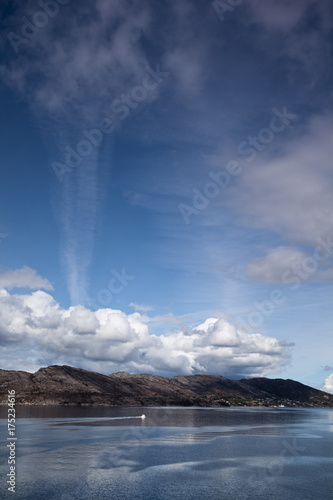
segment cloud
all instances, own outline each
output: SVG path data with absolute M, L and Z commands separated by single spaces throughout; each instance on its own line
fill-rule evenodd
M 69 156 L 73 164 L 78 161 L 76 151 L 79 141 L 86 139 L 82 134 L 83 129 L 90 130 L 97 127 L 103 118 L 112 114 L 110 106 L 119 95 L 142 82 L 148 62 L 140 41 L 143 35 L 149 31 L 150 21 L 150 10 L 147 5 L 136 6 L 131 2 L 97 0 L 96 2 L 81 2 L 79 10 L 73 5 L 60 6 L 58 13 L 26 43 L 22 43 L 16 55 L 5 36 L 10 52 L 0 67 L 0 74 L 10 87 L 15 89 L 30 105 L 31 111 L 38 123 L 49 152 L 50 165 L 56 161 L 65 165 L 65 158 Z M 89 272 L 93 254 L 97 222 L 103 198 L 107 188 L 106 178 L 110 169 L 110 162 L 108 146 L 105 139 L 100 148 L 96 147 L 87 157 L 82 153 L 81 163 L 69 174 L 65 175 L 63 183 L 53 187 L 52 204 L 60 231 L 60 260 L 65 272 L 71 304 L 86 303 L 88 298 Z M 16 4 L 7 22 L 9 31 L 20 33 L 23 24 L 22 17 L 31 16 L 37 11 L 36 7 Z
M 290 271 L 302 263 L 302 261 L 308 256 L 296 248 L 281 246 L 280 247 L 270 250 L 266 256 L 255 259 L 247 265 L 245 272 L 248 277 L 255 280 L 266 283 L 279 283 L 283 282 L 282 278 L 285 272 Z
M 295 28 L 300 22 L 305 15 L 310 6 L 315 4 L 314 0 L 304 0 L 291 3 L 287 0 L 281 0 L 277 2 L 276 0 L 268 0 L 264 3 L 259 0 L 254 0 L 250 3 L 252 18 L 252 22 L 255 21 L 267 29 L 284 30 L 290 30 Z
M 329 253 L 319 244 L 311 256 L 293 247 L 289 247 L 281 246 L 269 251 L 266 256 L 257 258 L 251 261 L 245 268 L 245 273 L 248 278 L 265 283 L 284 283 L 287 275 L 295 274 L 303 279 L 313 282 L 320 282 L 331 281 L 333 278 L 333 268 L 328 268 L 318 269 L 320 265 L 323 261 L 327 261 L 333 252 L 333 247 Z M 327 256 L 325 259 L 325 253 Z
M 279 50 L 276 54 L 280 61 L 283 56 L 292 62 L 288 65 L 289 77 L 292 73 L 300 75 L 306 73 L 308 80 L 308 86 L 312 87 L 327 70 L 327 62 L 330 58 L 330 21 L 332 14 L 332 3 L 328 0 L 323 0 L 319 3 L 315 0 L 300 0 L 292 2 L 285 0 L 267 0 L 263 2 L 259 0 L 254 0 L 244 5 L 247 14 L 243 19 L 246 24 L 255 25 L 259 30 L 257 34 L 257 42 L 263 50 L 267 50 L 272 58 L 272 44 L 279 40 Z
M 145 194 L 132 190 L 128 190 L 123 193 L 123 194 L 128 203 L 135 206 L 145 206 L 148 202 L 149 204 L 149 195 Z
M 129 304 L 129 306 L 134 308 L 135 311 L 148 312 L 153 310 L 153 308 L 152 306 L 142 305 L 137 304 L 132 302 L 132 303 Z
M 333 189 L 333 181 L 331 173 L 331 159 L 333 155 L 333 144 L 331 140 L 333 132 L 333 121 L 330 115 L 313 116 L 306 125 L 299 128 L 297 133 L 291 131 L 291 136 L 284 143 L 279 142 L 275 151 L 258 153 L 256 159 L 249 168 L 244 168 L 235 186 L 230 186 L 226 195 L 228 199 L 227 203 L 239 214 L 238 221 L 248 227 L 256 228 L 274 233 L 294 247 L 302 246 L 314 249 L 318 244 L 318 239 L 325 239 L 330 236 L 333 223 L 333 199 L 331 194 Z M 270 255 L 265 265 L 274 264 L 273 274 L 278 272 L 276 260 L 279 255 L 287 263 L 295 258 L 299 258 L 303 255 L 294 249 L 284 250 L 280 248 Z
M 33 356 L 36 367 L 47 364 L 60 363 L 67 364 L 108 373 L 119 371 L 158 373 L 162 375 L 191 374 L 200 372 L 220 374 L 231 377 L 265 376 L 271 373 L 280 372 L 290 361 L 290 346 L 276 338 L 255 334 L 245 333 L 223 319 L 210 318 L 196 327 L 185 327 L 158 335 L 148 329 L 149 318 L 137 312 L 127 315 L 120 310 L 102 309 L 93 312 L 82 306 L 72 306 L 68 309 L 62 309 L 50 294 L 40 290 L 24 295 L 11 294 L 3 289 L 0 294 L 0 332 L 1 354 L 3 365 L 8 368 L 16 368 L 10 359 L 29 357 L 28 361 L 22 365 L 21 369 L 31 369 Z
M 204 73 L 202 61 L 204 60 L 202 54 L 203 50 L 199 45 L 193 47 L 184 49 L 175 49 L 173 53 L 168 54 L 166 61 L 166 65 L 176 77 L 179 90 L 187 96 L 185 97 L 191 97 L 194 95 L 198 95 L 202 87 L 203 82 L 202 82 Z
M 145 6 L 136 7 L 128 2 L 111 1 L 107 6 L 105 0 L 99 0 L 93 4 L 82 2 L 81 8 L 77 9 L 71 5 L 63 6 L 53 20 L 35 34 L 30 43 L 20 48 L 19 53 L 6 67 L 2 65 L 2 70 L 8 77 L 15 76 L 9 80 L 21 90 L 37 74 L 40 78 L 34 80 L 35 84 L 23 90 L 30 92 L 28 97 L 33 100 L 34 105 L 52 112 L 60 110 L 70 112 L 66 118 L 71 119 L 74 108 L 87 120 L 92 109 L 96 110 L 98 96 L 99 104 L 112 101 L 115 92 L 122 91 L 128 82 L 143 75 L 146 60 L 139 43 L 142 34 L 149 29 L 150 21 L 149 9 Z M 13 29 L 19 26 L 18 21 L 26 12 L 27 6 L 18 6 L 12 16 Z M 92 98 L 92 102 L 86 101 L 88 95 Z M 53 45 L 48 47 L 47 42 Z
M 332 372 L 325 380 L 325 381 L 323 389 L 325 392 L 332 393 L 333 395 L 333 374 Z
M 53 290 L 53 287 L 49 281 L 45 279 L 38 275 L 37 271 L 27 266 L 23 266 L 22 269 L 15 270 L 11 270 L 4 272 L 0 275 L 0 288 L 5 288 L 8 290 L 15 288 L 25 288 L 36 289 L 41 288 L 47 290 Z

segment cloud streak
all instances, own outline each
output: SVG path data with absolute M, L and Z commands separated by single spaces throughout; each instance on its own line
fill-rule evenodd
M 81 128 L 89 129 L 96 127 L 105 116 L 105 111 L 119 94 L 139 83 L 145 75 L 148 62 L 140 43 L 141 36 L 150 28 L 150 12 L 146 6 L 136 7 L 128 2 L 98 0 L 93 5 L 83 1 L 79 10 L 70 5 L 61 6 L 56 15 L 29 40 L 29 44 L 22 43 L 14 58 L 12 52 L 6 63 L 0 66 L 0 73 L 8 84 L 19 92 L 29 104 L 48 146 L 50 164 L 68 154 L 67 146 L 76 144 L 83 139 Z M 98 149 L 80 162 L 70 175 L 65 176 L 62 186 L 54 186 L 52 202 L 60 231 L 60 255 L 72 304 L 86 303 L 89 283 L 89 271 L 93 254 L 96 225 L 106 187 L 105 180 L 112 166 L 108 152 L 108 144 Z M 18 21 L 24 14 L 30 19 L 36 19 L 36 6 L 17 6 L 8 23 L 18 29 Z M 148 99 L 153 99 L 159 91 L 153 91 Z

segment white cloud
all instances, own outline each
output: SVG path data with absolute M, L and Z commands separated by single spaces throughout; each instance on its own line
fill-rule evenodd
M 196 331 L 201 331 L 205 332 L 205 338 L 207 338 L 209 342 L 212 346 L 221 347 L 239 347 L 242 341 L 240 335 L 235 326 L 229 323 L 222 319 L 217 320 L 214 318 L 210 318 L 201 325 L 195 328 Z
M 333 373 L 332 373 L 325 379 L 324 388 L 323 386 L 323 391 L 325 391 L 333 394 Z
M 26 295 L 11 294 L 3 289 L 0 294 L 0 340 L 3 366 L 18 369 L 17 363 L 7 361 L 27 357 L 27 362 L 19 369 L 29 369 L 33 366 L 32 353 L 36 366 L 57 363 L 69 364 L 106 373 L 119 371 L 159 373 L 163 375 L 190 374 L 198 372 L 214 373 L 232 377 L 261 376 L 279 372 L 290 362 L 290 346 L 274 338 L 261 335 L 245 333 L 223 319 L 210 318 L 197 327 L 172 330 L 159 336 L 149 330 L 150 318 L 137 312 L 127 315 L 120 310 L 102 309 L 93 312 L 82 306 L 73 306 L 66 310 L 61 308 L 49 294 L 40 290 Z
M 153 310 L 153 308 L 152 306 L 144 305 L 140 305 L 132 302 L 132 303 L 129 304 L 129 306 L 134 308 L 135 311 L 148 312 Z
M 11 270 L 4 272 L 0 275 L 0 288 L 5 288 L 9 290 L 17 287 L 20 288 L 25 288 L 36 289 L 41 288 L 47 290 L 53 290 L 53 287 L 49 281 L 39 276 L 37 272 L 33 269 L 28 266 L 23 266 L 22 269 L 15 270 Z

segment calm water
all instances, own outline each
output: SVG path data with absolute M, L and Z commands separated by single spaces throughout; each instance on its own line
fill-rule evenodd
M 16 494 L 8 492 L 6 482 L 9 469 L 8 460 L 6 408 L 1 408 L 0 498 L 12 498 L 28 500 L 141 499 L 149 500 L 168 499 L 292 499 L 333 500 L 333 410 L 314 409 L 234 408 L 211 409 L 195 408 L 57 408 L 17 408 L 17 438 L 16 449 L 17 459 Z M 146 421 L 139 418 L 123 418 L 139 416 L 143 413 L 147 416 Z

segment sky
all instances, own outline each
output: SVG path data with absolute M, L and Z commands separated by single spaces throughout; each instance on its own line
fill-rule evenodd
M 34 372 L 43 366 L 64 364 L 108 374 L 121 371 L 169 376 L 205 373 L 236 379 L 252 377 L 289 378 L 333 393 L 333 220 L 332 3 L 328 0 L 254 0 L 196 1 L 65 0 L 1 1 L 0 110 L 1 114 L 0 253 L 0 355 L 2 368 Z

